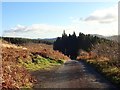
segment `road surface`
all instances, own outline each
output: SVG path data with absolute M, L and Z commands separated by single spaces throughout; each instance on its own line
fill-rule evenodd
M 53 70 L 49 71 L 37 71 L 32 73 L 33 77 L 34 75 L 38 81 L 37 84 L 36 82 L 34 88 L 104 88 L 111 89 L 115 88 L 114 86 L 98 73 L 91 67 L 83 62 L 84 61 L 80 61 L 70 60 L 71 61 L 67 61 L 65 64 L 55 68 Z

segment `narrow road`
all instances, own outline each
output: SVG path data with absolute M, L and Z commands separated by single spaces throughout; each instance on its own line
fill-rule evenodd
M 111 89 L 116 88 L 103 77 L 93 69 L 93 68 L 81 61 L 69 60 L 71 61 L 67 61 L 65 64 L 50 71 L 37 71 L 33 73 L 33 77 L 34 75 L 38 80 L 39 81 L 35 84 L 35 88 L 104 88 Z

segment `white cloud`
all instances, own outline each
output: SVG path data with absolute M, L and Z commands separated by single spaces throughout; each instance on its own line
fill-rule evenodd
M 91 13 L 90 16 L 89 16 L 84 20 L 87 21 L 93 21 L 101 23 L 110 23 L 118 20 L 118 7 L 116 4 L 115 6 L 104 9 L 97 10 Z
M 115 22 L 107 24 L 93 23 L 81 21 L 78 22 L 76 22 L 69 24 L 71 25 L 63 26 L 57 25 L 41 24 L 34 24 L 29 26 L 17 25 L 16 27 L 12 28 L 6 32 L 3 33 L 5 37 L 6 36 L 19 37 L 34 38 L 52 38 L 57 37 L 62 35 L 64 29 L 65 30 L 66 30 L 67 35 L 68 34 L 72 34 L 74 30 L 78 36 L 79 32 L 81 32 L 87 34 L 93 34 L 108 35 L 106 36 L 110 35 L 114 35 L 118 34 L 117 22 Z
M 3 34 L 3 36 L 7 36 L 20 37 L 36 38 L 44 38 L 57 37 L 62 35 L 64 29 L 65 31 L 66 29 L 66 33 L 72 34 L 74 30 L 75 31 L 78 32 L 76 33 L 80 32 L 79 30 L 79 26 L 75 23 L 72 24 L 64 26 L 63 25 L 61 26 L 62 25 L 57 25 L 43 24 L 33 24 L 29 26 L 19 25 L 19 24 L 14 27 L 9 29 L 10 30 L 6 30 Z
M 32 38 L 50 38 L 57 37 L 62 35 L 63 30 L 66 30 L 67 35 L 68 34 L 72 34 L 74 30 L 78 36 L 79 31 L 80 32 L 87 34 L 93 34 L 108 35 L 106 36 L 111 35 L 117 35 L 118 33 L 118 13 L 117 9 L 118 11 L 117 4 L 116 6 L 104 9 L 94 11 L 94 12 L 89 15 L 91 16 L 89 16 L 84 20 L 79 17 L 69 17 L 70 21 L 71 24 L 65 25 L 67 26 L 59 25 L 43 24 L 44 23 L 38 24 L 33 24 L 29 26 L 19 25 L 19 24 L 12 28 L 11 28 L 3 33 L 4 36 L 21 37 Z M 107 24 L 102 24 L 105 23 Z M 92 24 L 91 22 L 92 20 Z
M 25 32 L 32 31 L 42 31 L 40 30 L 45 31 L 47 30 L 48 31 L 53 31 L 57 29 L 58 30 L 59 29 L 60 31 L 61 27 L 61 26 L 50 25 L 46 24 L 34 24 L 30 26 L 18 25 L 20 24 L 17 25 L 9 30 L 4 31 L 7 32 L 11 32 L 9 31 L 16 32 L 21 32 L 25 31 L 23 32 L 27 31 Z
M 16 27 L 11 28 L 10 31 L 15 32 L 20 32 L 22 30 L 26 31 L 26 28 L 28 28 L 22 25 L 18 24 L 17 26 L 16 24 Z M 6 30 L 6 32 L 7 32 L 7 31 Z
M 10 36 L 17 37 L 15 36 L 20 37 L 37 38 L 43 38 L 56 37 L 61 36 L 62 33 L 65 28 L 66 30 L 66 27 L 57 25 L 42 24 L 33 24 L 29 26 L 19 25 L 17 25 L 14 27 L 10 29 L 5 31 L 3 34 L 3 36 Z

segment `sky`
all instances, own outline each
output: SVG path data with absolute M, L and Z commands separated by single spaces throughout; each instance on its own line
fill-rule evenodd
M 78 36 L 80 31 L 81 32 L 87 34 L 98 34 L 106 36 L 117 35 L 118 33 L 118 7 L 117 2 L 71 2 L 3 2 L 2 5 L 2 32 L 0 32 L 3 36 L 14 37 L 34 38 L 54 38 L 62 35 L 63 30 L 65 30 L 67 34 L 72 34 L 74 30 Z

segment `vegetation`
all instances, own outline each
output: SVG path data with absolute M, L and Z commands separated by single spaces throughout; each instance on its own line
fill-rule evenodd
M 57 65 L 63 64 L 65 62 L 62 60 L 54 60 L 47 58 L 42 57 L 39 55 L 35 56 L 32 58 L 32 61 L 28 60 L 26 61 L 19 59 L 19 63 L 26 67 L 28 70 L 37 71 L 35 70 L 45 69 L 49 69 L 54 66 Z
M 74 31 L 73 34 L 68 36 L 67 35 L 65 32 L 65 30 L 62 35 L 62 37 L 58 37 L 56 41 L 54 43 L 54 48 L 53 46 L 54 50 L 58 50 L 68 56 L 72 59 L 76 59 L 76 58 L 79 54 L 79 50 L 82 49 L 83 50 L 90 51 L 91 47 L 96 43 L 99 42 L 100 38 L 99 38 L 95 36 L 96 37 L 89 35 L 84 35 L 83 33 L 79 33 L 79 34 L 78 38 L 75 33 Z
M 23 66 L 19 65 L 14 62 L 3 62 L 2 65 L 3 63 L 2 67 L 3 73 L 2 88 L 6 90 L 7 89 L 12 89 L 10 88 L 18 89 L 24 87 L 29 88 L 33 86 L 33 84 L 32 84 L 34 81 L 35 80 L 28 72 Z
M 87 62 L 91 64 L 98 70 L 102 73 L 112 82 L 118 85 L 119 87 L 120 85 L 120 67 L 119 52 L 119 47 L 118 47 L 120 43 L 115 42 L 111 41 L 101 41 L 101 42 L 93 46 L 95 47 L 92 48 L 92 52 L 95 52 L 97 54 L 97 58 L 95 58 L 87 60 Z
M 43 57 L 48 58 L 55 60 L 69 60 L 70 58 L 63 54 L 58 51 L 53 50 L 53 46 L 52 45 L 40 44 L 32 43 L 27 44 L 23 45 L 23 46 L 29 50 L 33 55 L 39 55 Z
M 23 38 L 18 38 L 14 37 L 16 38 L 10 37 L 2 37 L 2 39 L 10 43 L 15 44 L 19 44 L 17 45 L 21 44 L 32 43 L 42 43 L 50 45 L 54 43 L 53 42 L 48 40 L 37 39 L 33 39 Z
M 117 66 L 117 62 L 116 65 L 115 64 L 114 66 L 112 61 L 101 61 L 97 60 L 93 59 L 95 60 L 87 60 L 87 64 L 88 63 L 92 65 L 100 72 L 107 78 L 112 82 L 117 85 L 119 86 L 120 84 L 120 67 Z
M 89 64 L 90 64 L 100 72 L 113 83 L 119 86 L 120 86 L 120 67 L 119 52 L 119 45 L 120 43 L 108 40 L 104 40 L 102 38 L 99 42 L 93 45 L 90 52 L 86 52 L 84 51 L 81 52 L 80 56 L 77 57 L 78 60 L 84 60 Z M 83 54 L 82 54 L 83 52 L 85 53 Z
M 51 45 L 41 44 L 36 43 L 32 43 L 21 45 L 12 44 L 6 41 L 2 40 L 2 46 L 1 44 L 2 50 L 1 54 L 2 56 L 2 68 L 3 72 L 2 81 L 2 88 L 5 89 L 12 89 L 29 88 L 33 87 L 33 83 L 37 81 L 36 80 L 32 75 L 31 77 L 30 71 L 32 71 L 44 69 L 49 69 L 53 67 L 54 66 L 62 64 L 64 59 L 64 61 L 70 59 L 66 56 L 65 56 L 59 52 L 51 49 L 52 48 Z M 60 57 L 57 57 L 58 56 Z
M 62 37 L 58 37 L 56 41 L 55 43 L 54 41 L 54 50 L 58 50 L 63 53 L 70 57 L 72 59 L 84 60 L 89 64 L 91 64 L 100 72 L 112 82 L 117 85 L 120 86 L 120 61 L 118 55 L 119 57 L 119 49 L 120 43 L 115 41 L 108 40 L 103 38 L 99 38 L 95 36 L 96 37 L 89 35 L 84 35 L 83 33 L 79 33 L 79 36 L 76 36 L 75 32 L 71 35 L 67 36 L 67 35 L 64 30 Z
M 54 66 L 62 64 L 66 61 L 64 60 L 74 59 L 83 60 L 83 59 L 88 63 L 92 65 L 100 72 L 108 78 L 112 82 L 120 86 L 120 61 L 118 56 L 119 54 L 119 49 L 120 43 L 101 38 L 95 37 L 97 36 L 86 35 L 82 33 L 79 33 L 79 36 L 76 36 L 75 32 L 71 35 L 67 36 L 67 35 L 64 30 L 62 37 L 58 37 L 52 47 L 52 44 L 48 42 L 34 39 L 15 38 L 11 38 L 5 37 L 1 38 L 2 42 L 2 53 L 1 51 L 2 58 L 2 62 L 3 74 L 2 79 L 3 77 L 2 83 L 2 87 L 6 89 L 12 88 L 16 88 L 17 89 L 21 87 L 32 87 L 34 82 L 36 81 L 34 77 L 33 78 L 29 72 L 30 71 L 34 71 L 44 69 L 49 69 Z

